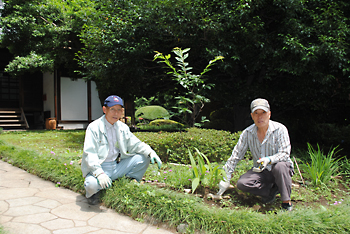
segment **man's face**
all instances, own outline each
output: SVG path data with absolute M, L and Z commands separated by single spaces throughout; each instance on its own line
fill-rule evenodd
M 106 118 L 109 123 L 113 125 L 116 122 L 123 116 L 124 108 L 120 105 L 114 105 L 116 106 L 109 107 L 103 106 L 103 111 L 105 114 Z
M 269 111 L 267 112 L 261 109 L 258 109 L 251 113 L 251 116 L 255 124 L 258 128 L 263 128 L 268 127 L 269 122 L 271 114 L 271 111 Z

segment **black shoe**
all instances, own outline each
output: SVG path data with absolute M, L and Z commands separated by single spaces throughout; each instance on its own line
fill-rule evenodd
M 265 197 L 262 197 L 262 201 L 264 204 L 268 204 L 274 202 L 277 194 L 279 193 L 278 188 L 276 184 L 274 184 L 270 191 L 270 192 L 269 196 Z
M 292 211 L 293 207 L 293 205 L 288 203 L 282 203 L 282 207 L 281 205 L 282 209 L 283 209 L 287 211 Z
M 96 193 L 90 197 L 88 198 L 87 199 L 89 205 L 95 205 L 99 204 L 100 200 L 100 192 L 98 192 Z

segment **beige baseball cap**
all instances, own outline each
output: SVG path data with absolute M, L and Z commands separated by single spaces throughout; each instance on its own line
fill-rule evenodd
M 270 111 L 270 106 L 267 100 L 265 99 L 259 98 L 257 99 L 256 99 L 251 102 L 251 106 L 250 106 L 252 114 L 255 110 L 260 109 L 261 109 L 267 112 Z

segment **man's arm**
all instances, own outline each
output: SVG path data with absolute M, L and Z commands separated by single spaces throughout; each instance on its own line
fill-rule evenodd
M 276 133 L 277 135 L 277 143 L 278 151 L 276 154 L 269 156 L 269 157 L 271 161 L 270 163 L 273 164 L 278 163 L 276 162 L 289 161 L 290 160 L 290 156 L 291 148 L 290 140 L 287 128 L 283 125 L 281 125 Z
M 225 168 L 226 176 L 226 181 L 228 181 L 229 182 L 232 177 L 232 173 L 233 173 L 239 161 L 243 159 L 247 150 L 248 150 L 248 131 L 244 130 L 241 135 L 239 139 L 232 152 L 231 156 L 226 163 L 224 167 Z
M 226 163 L 224 167 L 224 169 L 226 173 L 226 178 L 220 181 L 219 186 L 218 184 L 219 188 L 218 194 L 214 195 L 214 198 L 218 198 L 220 199 L 222 194 L 227 190 L 230 185 L 230 181 L 232 177 L 232 173 L 234 172 L 236 166 L 241 159 L 243 159 L 246 152 L 248 148 L 248 143 L 247 134 L 248 134 L 246 130 L 244 130 L 239 139 L 232 152 L 231 156 Z
M 88 173 L 92 173 L 93 176 L 97 177 L 104 172 L 102 168 L 101 169 L 100 161 L 98 155 L 99 146 L 95 135 L 89 126 L 86 131 L 84 143 L 82 162 L 82 166 L 83 176 L 85 177 Z M 108 149 L 108 143 L 107 141 L 105 142 L 100 142 L 102 143 L 101 147 L 107 147 Z

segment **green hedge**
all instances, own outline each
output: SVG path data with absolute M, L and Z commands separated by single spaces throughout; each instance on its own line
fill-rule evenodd
M 174 132 L 135 132 L 134 134 L 141 140 L 148 144 L 154 149 L 164 162 L 173 162 L 177 163 L 190 164 L 190 161 L 188 153 L 188 149 L 195 153 L 194 147 L 198 149 L 208 157 L 211 162 L 226 162 L 231 155 L 234 146 L 236 145 L 240 135 L 240 132 L 236 133 L 231 133 L 227 131 L 208 129 L 189 128 L 188 131 Z

